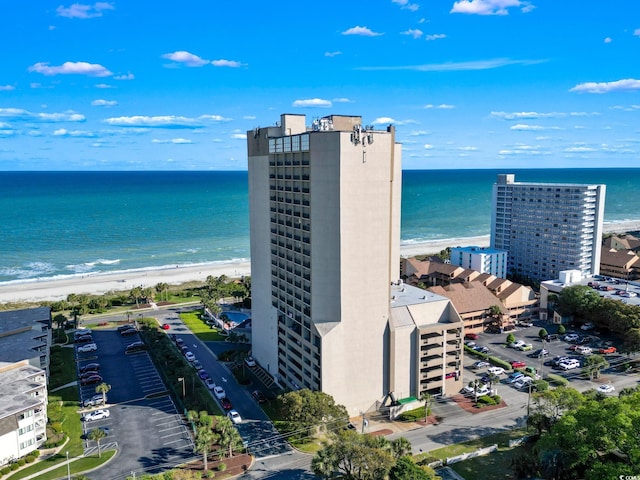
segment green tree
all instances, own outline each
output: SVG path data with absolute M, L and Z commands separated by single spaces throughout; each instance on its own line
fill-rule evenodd
M 348 425 L 348 413 L 344 406 L 336 403 L 332 396 L 323 392 L 306 389 L 290 392 L 278 396 L 278 407 L 283 418 L 289 423 L 289 431 L 296 431 L 298 436 L 302 437 L 308 433 L 312 435 L 316 433 L 315 430 L 331 429 Z
M 213 430 L 213 418 L 205 411 L 198 412 L 193 410 L 190 410 L 187 415 L 188 420 L 194 424 L 195 435 L 194 436 L 194 450 L 199 453 L 203 454 L 204 471 L 208 471 L 208 455 L 211 449 L 213 443 L 217 437 Z
M 95 387 L 95 392 L 97 393 L 101 393 L 103 397 L 103 404 L 106 404 L 106 394 L 110 391 L 112 387 L 108 384 L 104 382 L 101 383 Z
M 399 458 L 389 472 L 389 480 L 435 480 L 441 478 L 429 467 L 421 467 L 416 464 L 410 456 L 404 456 Z
M 624 339 L 623 347 L 623 351 L 630 354 L 640 351 L 640 328 L 632 328 L 626 332 Z
M 433 400 L 432 396 L 427 392 L 423 392 L 420 397 L 420 401 L 421 400 L 424 402 L 425 414 L 425 423 L 426 423 L 431 412 L 431 407 Z
M 216 426 L 216 432 L 218 433 L 220 446 L 223 451 L 227 451 L 229 457 L 233 457 L 233 451 L 240 448 L 242 445 L 242 439 L 240 435 L 230 419 L 227 417 L 217 417 Z
M 367 435 L 360 435 L 353 431 L 340 429 L 333 436 L 332 443 L 325 442 L 322 449 L 317 452 L 312 461 L 312 469 L 315 475 L 324 479 L 338 478 L 336 474 L 350 480 L 378 480 L 386 478 L 391 467 L 395 464 L 395 460 L 389 450 L 389 442 L 383 437 L 374 437 Z
M 553 425 L 567 412 L 577 409 L 584 401 L 583 395 L 575 389 L 561 386 L 555 389 L 538 392 L 532 395 L 532 401 L 533 405 L 528 418 L 528 424 L 537 429 L 539 433 L 550 430 Z
M 398 459 L 411 454 L 411 450 L 412 446 L 410 441 L 404 437 L 400 437 L 390 441 L 389 444 L 389 449 L 394 457 L 394 458 Z
M 130 294 L 131 299 L 136 303 L 136 307 L 139 307 L 139 300 L 143 297 L 143 293 L 142 289 L 143 288 L 138 286 L 131 289 Z
M 601 301 L 600 295 L 591 288 L 583 285 L 574 285 L 563 289 L 558 297 L 557 308 L 558 312 L 563 316 L 578 315 L 576 316 L 584 317 L 595 308 Z
M 557 331 L 558 335 L 565 335 L 566 331 L 566 329 L 564 325 L 560 324 L 558 327 Z
M 57 314 L 53 319 L 58 329 L 62 328 L 64 324 L 68 319 L 64 314 Z
M 548 333 L 546 329 L 543 328 L 539 330 L 538 335 L 540 339 L 544 339 L 547 337 Z
M 155 289 L 158 294 L 160 295 L 164 294 L 164 300 L 168 302 L 168 291 L 169 285 L 168 283 L 160 282 L 155 285 Z M 162 300 L 162 295 L 161 298 Z
M 515 336 L 511 333 L 509 333 L 506 338 L 506 343 L 507 345 L 512 343 L 515 342 Z
M 601 370 L 608 368 L 609 364 L 605 357 L 601 355 L 590 355 L 585 358 L 583 365 L 583 373 L 589 376 L 589 379 L 592 380 L 599 378 Z
M 100 444 L 101 440 L 107 436 L 106 432 L 103 429 L 99 428 L 94 428 L 89 432 L 88 437 L 91 440 L 96 441 L 97 445 L 99 458 L 101 457 L 101 446 Z

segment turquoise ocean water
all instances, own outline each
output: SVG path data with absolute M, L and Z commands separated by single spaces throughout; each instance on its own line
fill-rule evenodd
M 0 282 L 12 282 L 104 272 L 249 259 L 249 245 L 247 172 L 0 172 Z M 516 181 L 537 181 L 583 183 L 603 183 L 607 185 L 605 222 L 640 220 L 640 169 L 596 169 L 538 170 L 463 170 L 403 171 L 402 243 L 409 243 L 490 234 L 491 190 L 498 173 L 516 173 Z

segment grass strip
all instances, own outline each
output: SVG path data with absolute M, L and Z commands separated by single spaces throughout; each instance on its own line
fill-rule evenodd
M 112 450 L 105 451 L 103 450 L 100 457 L 96 454 L 70 462 L 69 467 L 69 471 L 72 475 L 77 474 L 97 468 L 112 458 L 116 451 Z M 11 476 L 6 480 L 17 480 L 52 466 L 53 465 L 46 460 L 23 470 L 22 470 Z M 65 478 L 68 472 L 66 464 L 38 476 L 36 480 L 53 480 L 59 478 Z M 60 457 L 52 464 L 62 463 L 66 463 L 66 455 L 59 454 L 51 458 Z M 30 469 L 40 466 L 40 468 L 32 470 Z
M 222 335 L 215 329 L 213 329 L 203 321 L 201 317 L 203 310 L 196 310 L 196 311 L 181 313 L 180 318 L 191 331 L 202 341 L 224 341 L 227 337 Z

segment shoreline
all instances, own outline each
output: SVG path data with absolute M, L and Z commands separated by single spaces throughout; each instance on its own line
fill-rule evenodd
M 80 275 L 71 275 L 65 278 L 48 278 L 17 280 L 0 283 L 0 303 L 8 303 L 54 301 L 65 300 L 70 293 L 78 294 L 99 295 L 110 292 L 129 290 L 137 286 L 152 287 L 161 282 L 176 285 L 192 281 L 204 281 L 209 276 L 217 277 L 223 275 L 229 278 L 238 278 L 251 274 L 250 261 L 217 262 L 161 267 L 152 267 L 113 272 L 90 272 Z M 490 243 L 490 235 L 472 237 L 454 238 L 427 241 L 418 243 L 400 243 L 401 257 L 436 254 L 447 247 L 464 246 L 488 247 Z M 632 231 L 640 231 L 640 221 L 607 222 L 603 226 L 603 233 L 622 233 Z

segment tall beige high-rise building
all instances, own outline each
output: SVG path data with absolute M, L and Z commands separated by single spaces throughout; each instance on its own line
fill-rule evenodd
M 354 416 L 400 399 L 418 397 L 424 392 L 441 395 L 456 393 L 462 386 L 462 320 L 447 298 L 403 284 L 400 279 L 401 146 L 395 142 L 394 127 L 379 131 L 362 125 L 361 117 L 332 115 L 316 120 L 307 128 L 304 115 L 282 115 L 279 125 L 247 132 L 248 145 L 252 287 L 252 355 L 283 387 L 320 390 L 330 394 Z
M 352 410 L 365 409 L 388 392 L 387 346 L 391 283 L 399 278 L 400 205 L 401 197 L 401 146 L 395 142 L 394 127 L 378 130 L 363 126 L 361 117 L 332 115 L 316 120 L 308 129 L 304 115 L 284 114 L 276 126 L 249 131 L 247 135 L 249 176 L 252 279 L 252 354 L 261 365 L 284 386 L 324 391 Z

